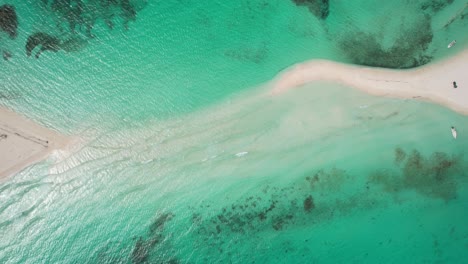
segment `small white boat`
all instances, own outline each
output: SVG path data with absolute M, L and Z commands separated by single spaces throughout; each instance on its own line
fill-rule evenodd
M 249 153 L 247 152 L 240 152 L 236 154 L 235 155 L 235 156 L 240 157 L 241 157 L 245 155 Z
M 456 40 L 453 40 L 453 41 L 449 43 L 448 48 L 449 48 L 453 47 L 456 43 Z
M 452 135 L 454 138 L 455 140 L 457 137 L 457 131 L 456 130 L 452 125 L 451 129 Z

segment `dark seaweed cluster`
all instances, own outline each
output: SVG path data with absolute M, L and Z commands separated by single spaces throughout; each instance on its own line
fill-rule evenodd
M 189 250 L 197 249 L 197 254 L 207 262 L 215 257 L 226 262 L 237 257 L 233 249 L 240 246 L 248 239 L 261 243 L 266 235 L 272 236 L 276 233 L 299 227 L 313 228 L 317 224 L 325 223 L 337 217 L 353 214 L 360 210 L 369 211 L 384 203 L 389 202 L 387 198 L 377 200 L 369 191 L 373 186 L 382 187 L 386 192 L 394 194 L 407 191 L 414 191 L 422 195 L 447 201 L 456 197 L 456 177 L 465 172 L 461 170 L 462 161 L 461 157 L 450 156 L 441 152 L 436 152 L 426 158 L 415 150 L 408 153 L 402 148 L 398 147 L 394 150 L 394 163 L 398 170 L 376 171 L 369 176 L 365 189 L 360 189 L 359 185 L 353 186 L 356 179 L 340 168 L 320 169 L 306 174 L 297 181 L 282 187 L 266 185 L 233 201 L 229 200 L 222 208 L 214 209 L 213 204 L 219 204 L 219 201 L 204 203 L 196 207 L 190 206 L 186 209 L 188 217 L 177 218 L 177 230 L 185 234 L 175 234 L 166 224 L 176 217 L 171 213 L 159 213 L 148 229 L 147 234 L 134 239 L 131 249 L 113 249 L 113 253 L 106 257 L 102 257 L 109 253 L 102 254 L 99 263 L 168 263 L 178 263 L 182 256 L 176 256 L 174 246 L 170 245 L 172 237 L 183 238 L 190 241 Z M 297 249 L 288 246 L 283 253 L 290 253 Z M 352 188 L 345 188 L 349 184 Z M 179 226 L 186 225 L 186 229 Z
M 0 6 L 0 34 L 2 30 L 4 32 L 11 38 L 9 39 L 15 39 L 17 36 L 18 20 L 15 8 L 14 6 L 6 4 Z M 2 50 L 2 56 L 5 61 L 9 60 L 12 56 L 10 52 L 6 50 Z
M 116 240 L 107 242 L 97 253 L 96 259 L 90 262 L 91 263 L 111 264 L 118 263 L 130 263 L 137 264 L 150 263 L 173 264 L 180 263 L 175 256 L 174 250 L 168 244 L 168 237 L 170 235 L 165 228 L 166 223 L 170 221 L 175 216 L 171 213 L 158 213 L 157 216 L 150 226 L 147 233 L 143 236 L 133 237 L 130 244 L 126 241 Z
M 238 200 L 214 212 L 214 215 L 205 215 L 192 208 L 191 226 L 193 231 L 194 240 L 201 245 L 210 246 L 210 250 L 219 254 L 231 254 L 229 248 L 234 244 L 242 243 L 242 239 L 237 240 L 233 238 L 261 236 L 262 232 L 279 232 L 291 228 L 303 226 L 312 226 L 317 223 L 328 221 L 339 215 L 346 215 L 360 210 L 369 210 L 376 207 L 376 200 L 368 196 L 368 192 L 373 185 L 381 187 L 387 192 L 394 193 L 411 190 L 426 196 L 447 201 L 456 197 L 456 178 L 460 172 L 461 157 L 451 157 L 441 152 L 435 152 L 427 158 L 423 157 L 417 150 L 407 153 L 401 148 L 395 148 L 394 163 L 401 172 L 401 176 L 393 171 L 382 171 L 374 172 L 370 175 L 365 189 L 351 194 L 347 194 L 343 184 L 354 182 L 353 178 L 343 170 L 336 168 L 325 170 L 321 169 L 307 174 L 301 184 L 294 184 L 284 188 L 266 186 L 262 191 Z M 339 194 L 333 199 L 334 193 Z M 330 197 L 325 200 L 320 197 Z
M 454 2 L 454 0 L 427 0 L 421 4 L 421 10 L 425 11 L 429 11 L 435 13 L 439 12 L 440 11 L 446 7 Z
M 58 22 L 57 25 L 61 33 L 60 36 L 42 32 L 35 32 L 28 36 L 25 48 L 28 58 L 35 48 L 40 47 L 34 58 L 39 58 L 43 51 L 49 51 L 56 52 L 60 50 L 68 52 L 73 52 L 81 50 L 87 43 L 87 38 L 93 38 L 92 30 L 95 24 L 101 20 L 112 30 L 114 26 L 114 22 L 117 18 L 121 20 L 125 29 L 128 29 L 129 21 L 136 21 L 137 12 L 145 6 L 147 0 L 41 0 L 45 8 Z M 0 7 L 0 30 L 5 32 L 9 35 L 11 39 L 15 39 L 17 35 L 18 19 L 14 6 L 5 4 Z M 8 51 L 3 49 L 2 53 L 4 60 L 9 60 L 13 55 Z
M 263 191 L 266 196 L 261 195 L 250 196 L 242 200 L 237 201 L 221 209 L 211 216 L 205 216 L 199 213 L 194 212 L 191 219 L 191 224 L 194 228 L 192 235 L 197 244 L 193 246 L 199 245 L 203 248 L 209 248 L 208 254 L 223 255 L 229 258 L 233 257 L 230 247 L 243 242 L 238 238 L 261 236 L 261 232 L 266 232 L 273 231 L 278 232 L 287 228 L 299 225 L 306 225 L 305 219 L 309 217 L 316 221 L 324 217 L 323 212 L 316 211 L 318 206 L 315 201 L 312 194 L 299 198 L 296 193 L 299 189 L 292 187 L 280 188 L 271 188 L 267 187 Z M 315 222 L 313 220 L 308 222 L 309 226 Z M 326 213 L 330 213 L 329 209 Z
M 148 234 L 146 238 L 140 236 L 137 241 L 132 251 L 131 258 L 131 262 L 135 264 L 147 263 L 150 257 L 150 253 L 162 246 L 165 240 L 164 232 L 164 228 L 165 224 L 173 218 L 173 214 L 169 213 L 164 213 L 159 215 L 151 225 Z M 165 254 L 155 254 L 151 261 L 155 263 L 168 264 L 172 264 L 179 263 L 175 257 L 169 257 Z
M 368 33 L 358 31 L 345 33 L 338 43 L 341 49 L 351 60 L 355 64 L 376 67 L 380 67 L 400 69 L 411 68 L 423 65 L 428 63 L 432 60 L 432 56 L 425 54 L 433 38 L 433 33 L 431 27 L 431 18 L 427 14 L 419 23 L 414 25 L 410 30 L 401 30 L 400 36 L 396 39 L 393 45 L 389 48 L 384 48 L 380 43 L 376 36 Z
M 458 20 L 458 19 L 463 20 L 468 16 L 468 2 L 464 7 L 457 12 L 444 24 L 444 28 L 446 28 L 448 27 L 453 23 Z
M 305 197 L 300 201 L 293 199 L 289 199 L 284 195 L 282 200 L 280 197 L 273 196 L 265 200 L 259 196 L 255 197 L 251 196 L 247 198 L 242 202 L 233 204 L 231 206 L 225 207 L 215 216 L 201 222 L 201 215 L 193 215 L 194 224 L 204 223 L 199 228 L 198 232 L 208 234 L 218 235 L 223 232 L 244 234 L 261 229 L 268 229 L 268 226 L 277 231 L 282 229 L 289 224 L 294 223 L 294 219 L 296 215 L 305 212 L 309 213 L 315 207 L 312 196 L 310 195 Z M 294 189 L 293 188 L 286 188 L 282 189 L 283 194 Z M 304 202 L 304 208 L 300 207 Z
M 324 20 L 328 17 L 329 13 L 329 0 L 292 0 L 293 3 L 298 6 L 304 6 L 308 8 L 310 12 L 316 16 L 318 18 Z
M 58 52 L 56 51 L 60 50 L 60 45 L 61 41 L 57 38 L 41 32 L 32 35 L 28 37 L 26 45 L 26 53 L 28 57 L 31 56 L 32 51 L 35 47 L 40 46 L 40 50 L 36 53 L 35 57 L 38 58 L 42 52 L 48 50 L 54 52 Z
M 463 20 L 468 17 L 468 8 L 465 7 L 465 8 L 462 13 L 461 12 L 460 19 L 462 19 Z
M 77 30 L 84 31 L 88 37 L 93 37 L 92 30 L 95 24 L 100 20 L 104 21 L 107 26 L 112 30 L 114 26 L 114 21 L 117 17 L 121 19 L 124 27 L 128 29 L 129 21 L 136 21 L 137 12 L 142 6 L 135 7 L 129 0 L 47 0 L 42 0 L 43 3 L 49 11 L 58 18 L 60 22 L 59 26 L 65 25 L 71 33 L 76 33 Z
M 17 34 L 18 21 L 16 12 L 14 6 L 6 4 L 1 6 L 0 7 L 0 30 L 1 30 L 7 33 L 10 37 L 12 39 L 16 38 Z
M 400 171 L 400 176 L 391 171 L 379 171 L 372 174 L 369 178 L 369 182 L 381 185 L 386 192 L 397 193 L 406 190 L 413 190 L 425 196 L 429 197 L 442 199 L 446 201 L 457 198 L 457 185 L 455 180 L 457 176 L 464 174 L 461 168 L 461 156 L 450 156 L 442 152 L 436 152 L 427 158 L 421 155 L 421 153 L 415 150 L 408 154 L 401 148 L 395 149 L 395 161 Z
M 180 225 L 189 222 L 183 236 L 192 242 L 190 246 L 201 250 L 198 254 L 208 262 L 214 256 L 227 261 L 236 257 L 235 252 L 231 249 L 240 246 L 246 238 L 261 241 L 265 234 L 272 235 L 277 232 L 299 227 L 312 227 L 316 224 L 329 221 L 333 218 L 350 214 L 360 210 L 368 211 L 374 209 L 378 203 L 385 202 L 371 197 L 369 191 L 372 184 L 381 187 L 388 193 L 397 193 L 411 190 L 428 197 L 440 199 L 447 201 L 456 197 L 456 178 L 461 171 L 461 157 L 450 156 L 441 152 L 436 152 L 426 158 L 415 150 L 408 153 L 398 146 L 394 151 L 394 162 L 400 173 L 393 171 L 378 171 L 371 174 L 366 184 L 366 188 L 348 195 L 343 186 L 356 180 L 343 170 L 334 168 L 328 170 L 320 169 L 306 174 L 300 181 L 284 187 L 274 187 L 267 185 L 234 201 L 230 201 L 222 208 L 213 210 L 210 204 L 203 203 L 199 208 L 189 206 L 188 211 L 192 213 L 189 219 L 179 219 Z M 131 250 L 130 259 L 132 263 L 177 263 L 176 253 L 168 244 L 173 233 L 164 226 L 175 216 L 170 213 L 159 214 L 150 226 L 147 234 L 136 239 Z M 108 260 L 100 263 L 114 263 L 123 261 L 114 258 L 120 254 L 115 252 Z M 284 253 L 296 251 L 294 247 L 285 247 Z
M 375 201 L 368 197 L 361 194 L 346 195 L 340 194 L 340 198 L 323 200 L 319 198 L 332 193 L 340 193 L 335 191 L 340 189 L 343 184 L 350 179 L 345 171 L 336 168 L 328 170 L 319 170 L 311 173 L 299 182 L 283 187 L 272 187 L 268 185 L 256 192 L 239 199 L 220 209 L 215 211 L 210 215 L 203 214 L 194 208 L 188 208 L 193 212 L 190 221 L 193 239 L 196 243 L 204 248 L 209 247 L 209 254 L 223 255 L 229 258 L 233 257 L 231 247 L 241 243 L 244 238 L 254 239 L 258 237 L 261 242 L 262 233 L 281 232 L 291 228 L 304 227 L 311 227 L 316 224 L 329 221 L 336 216 L 346 215 L 361 210 L 369 210 L 376 205 Z M 211 208 L 208 204 L 204 206 L 204 208 Z
M 406 153 L 402 148 L 398 147 L 396 148 L 395 149 L 395 160 L 394 160 L 397 165 L 402 164 L 400 163 L 404 161 L 406 157 Z
M 252 62 L 256 64 L 260 64 L 261 63 L 267 58 L 268 54 L 268 46 L 264 43 L 263 43 L 256 47 L 245 47 L 240 49 L 232 50 L 225 51 L 224 54 L 225 56 L 241 61 L 247 61 Z
M 331 191 L 336 192 L 340 191 L 343 184 L 349 177 L 344 170 L 336 168 L 332 168 L 331 170 L 326 170 L 321 169 L 317 171 L 310 173 L 310 175 L 306 176 L 306 180 L 309 184 L 310 188 L 314 191 L 323 192 L 327 192 Z
M 38 51 L 35 55 L 35 58 L 39 58 L 40 54 L 44 51 L 49 51 L 56 52 L 62 50 L 69 52 L 77 51 L 81 49 L 87 42 L 79 37 L 71 37 L 63 41 L 59 38 L 42 32 L 38 32 L 33 34 L 28 37 L 27 42 L 25 47 L 27 56 L 30 57 L 33 51 L 36 47 L 40 47 Z

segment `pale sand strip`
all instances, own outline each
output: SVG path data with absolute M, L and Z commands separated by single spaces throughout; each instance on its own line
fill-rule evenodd
M 429 101 L 443 105 L 453 110 L 463 114 L 468 115 L 468 49 L 450 58 L 433 64 L 410 70 L 394 70 L 379 68 L 375 68 L 351 65 L 324 60 L 314 60 L 307 62 L 298 64 L 286 70 L 277 77 L 273 82 L 273 87 L 272 94 L 276 94 L 294 87 L 300 86 L 313 81 L 329 81 L 357 88 L 373 95 L 403 98 L 415 98 Z M 452 81 L 456 81 L 458 88 L 453 88 Z
M 28 166 L 44 159 L 55 150 L 61 149 L 65 149 L 71 141 L 69 138 L 54 131 L 39 125 L 32 121 L 5 108 L 0 108 L 0 181 L 5 177 L 15 174 Z

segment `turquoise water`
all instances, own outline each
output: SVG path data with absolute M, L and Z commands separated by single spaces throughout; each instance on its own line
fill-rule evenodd
M 461 263 L 467 248 L 466 212 L 468 208 L 466 149 L 468 142 L 463 136 L 468 129 L 468 118 L 438 106 L 418 101 L 377 98 L 340 86 L 318 83 L 274 97 L 268 95 L 268 85 L 262 85 L 291 64 L 313 58 L 325 58 L 357 64 L 380 64 L 371 55 L 376 54 L 404 68 L 424 57 L 436 61 L 461 51 L 466 44 L 466 2 L 456 0 L 444 7 L 432 1 L 393 1 L 386 4 L 362 1 L 331 1 L 327 18 L 316 17 L 315 6 L 295 6 L 292 1 L 175 1 L 131 2 L 138 10 L 136 20 L 128 22 L 128 31 L 123 28 L 123 17 L 115 16 L 112 31 L 102 19 L 94 25 L 91 39 L 82 27 L 73 36 L 62 22 L 62 30 L 56 26 L 59 17 L 41 2 L 35 3 L 15 2 L 19 23 L 17 38 L 13 40 L 1 32 L 0 46 L 13 54 L 9 61 L 1 61 L 1 103 L 64 133 L 81 137 L 83 141 L 75 151 L 65 158 L 55 157 L 24 170 L 0 185 L 0 262 L 21 263 L 321 263 L 365 262 Z M 25 45 L 29 35 L 39 31 L 60 37 L 62 42 L 72 39 L 74 44 L 56 52 L 44 51 L 39 59 L 25 56 Z M 457 126 L 460 137 L 454 141 L 450 134 L 451 125 Z M 401 52 L 414 59 L 388 59 Z M 453 38 L 458 44 L 451 49 L 445 48 Z M 363 51 L 362 46 L 368 44 L 372 54 Z

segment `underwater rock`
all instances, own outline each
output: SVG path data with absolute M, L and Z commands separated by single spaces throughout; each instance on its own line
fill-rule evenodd
M 12 57 L 11 53 L 8 51 L 3 51 L 2 54 L 4 60 L 7 61 Z
M 303 205 L 304 211 L 308 213 L 315 208 L 315 204 L 312 196 L 310 195 L 304 200 Z
M 6 4 L 1 6 L 0 7 L 0 29 L 7 33 L 10 37 L 12 39 L 16 38 L 17 34 L 18 21 L 17 16 L 15 9 L 15 7 L 11 5 Z
M 56 52 L 62 48 L 60 48 L 61 42 L 57 37 L 51 36 L 47 34 L 42 32 L 38 32 L 33 34 L 28 37 L 26 45 L 26 53 L 28 57 L 32 55 L 31 54 L 35 47 L 40 46 L 40 50 L 36 53 L 35 57 L 38 58 L 42 52 L 48 50 L 54 52 Z
M 329 0 L 292 0 L 295 5 L 300 6 L 306 6 L 309 10 L 311 12 L 317 17 L 320 19 L 324 20 L 328 17 L 329 13 Z

